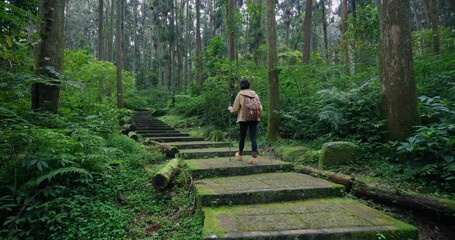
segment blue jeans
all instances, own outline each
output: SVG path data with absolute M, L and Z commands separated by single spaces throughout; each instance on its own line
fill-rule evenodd
M 239 148 L 239 152 L 242 156 L 244 154 L 243 153 L 247 131 L 249 129 L 250 138 L 252 147 L 252 156 L 255 157 L 257 156 L 257 146 L 256 135 L 258 122 L 256 121 L 249 121 L 247 122 L 239 122 L 240 126 L 240 131 Z

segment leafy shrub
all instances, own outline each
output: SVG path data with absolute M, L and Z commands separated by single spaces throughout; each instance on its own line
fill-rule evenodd
M 436 184 L 449 191 L 453 191 L 455 187 L 455 111 L 449 109 L 449 106 L 437 98 L 430 98 L 423 96 L 419 98 L 423 103 L 421 109 L 422 119 L 427 120 L 432 120 L 431 123 L 425 126 L 417 126 L 414 134 L 404 141 L 399 143 L 394 143 L 397 147 L 398 159 L 412 166 L 412 171 L 409 173 L 410 177 L 415 177 L 421 181 L 425 181 L 431 184 Z

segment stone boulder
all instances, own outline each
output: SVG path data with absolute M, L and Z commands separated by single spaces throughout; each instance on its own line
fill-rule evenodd
M 356 159 L 360 152 L 360 148 L 356 144 L 349 142 L 328 142 L 323 144 L 319 158 L 318 168 L 323 169 L 327 167 L 334 166 L 342 165 L 347 163 Z

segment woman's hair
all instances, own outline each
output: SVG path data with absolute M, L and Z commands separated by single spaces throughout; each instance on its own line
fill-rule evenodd
M 246 79 L 241 79 L 240 83 L 240 87 L 242 90 L 247 89 L 249 89 L 250 84 L 248 80 Z

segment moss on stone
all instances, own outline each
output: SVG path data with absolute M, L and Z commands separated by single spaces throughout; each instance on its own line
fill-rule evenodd
M 347 162 L 352 161 L 356 159 L 360 152 L 360 148 L 356 145 L 352 143 L 348 142 L 328 142 L 323 145 L 321 151 L 319 158 L 318 166 L 320 169 L 324 169 L 324 167 L 330 166 L 334 166 L 346 164 Z
M 319 155 L 319 151 L 311 149 L 305 146 L 287 146 L 289 147 L 285 147 L 282 151 L 282 156 L 283 160 L 287 161 L 305 163 L 315 163 L 318 161 Z
M 207 238 L 215 235 L 219 238 L 237 236 L 251 232 L 271 234 L 276 234 L 275 239 L 287 239 L 291 236 L 303 239 L 318 236 L 317 239 L 379 239 L 406 239 L 418 239 L 418 233 L 416 228 L 408 224 L 392 218 L 376 210 L 349 199 L 324 199 L 267 204 L 245 205 L 226 207 L 204 208 L 205 220 L 203 236 Z M 296 234 L 296 230 L 303 230 Z

